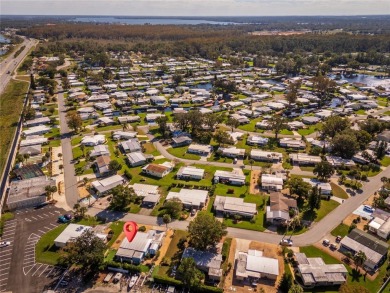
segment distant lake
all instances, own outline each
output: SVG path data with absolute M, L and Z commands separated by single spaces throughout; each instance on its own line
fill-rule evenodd
M 368 86 L 372 86 L 374 87 L 378 86 L 382 86 L 386 88 L 390 88 L 390 80 L 389 78 L 379 79 L 374 76 L 370 75 L 368 75 L 358 74 L 356 77 L 352 78 L 347 78 L 344 76 L 343 75 L 342 80 L 345 80 L 349 82 L 350 83 L 360 83 L 364 84 Z M 335 78 L 334 74 L 330 76 L 333 78 Z
M 233 22 L 227 22 L 213 21 L 198 19 L 190 19 L 168 18 L 129 18 L 107 17 L 78 17 L 73 19 L 70 21 L 80 22 L 84 22 L 107 23 L 114 23 L 134 25 L 141 25 L 145 24 L 158 25 L 194 25 L 205 24 L 222 25 L 237 24 Z
M 8 43 L 11 41 L 9 39 L 4 36 L 0 34 L 0 43 Z

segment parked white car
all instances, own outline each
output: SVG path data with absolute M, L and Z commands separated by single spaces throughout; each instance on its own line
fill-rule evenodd
M 6 247 L 10 245 L 11 243 L 8 241 L 3 241 L 5 242 L 0 242 L 0 248 Z

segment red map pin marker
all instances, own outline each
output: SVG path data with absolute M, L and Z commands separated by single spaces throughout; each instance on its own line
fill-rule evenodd
M 126 237 L 129 242 L 133 242 L 132 241 L 137 233 L 138 229 L 138 227 L 136 223 L 132 221 L 128 221 L 130 222 L 126 222 L 123 228 L 124 234 L 125 232 Z

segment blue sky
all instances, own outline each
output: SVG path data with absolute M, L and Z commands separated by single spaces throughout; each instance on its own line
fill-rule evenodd
M 288 15 L 360 15 L 383 14 L 390 14 L 390 0 L 76 0 L 1 0 L 0 7 L 0 14 L 27 15 L 112 15 L 149 16 L 246 16 L 244 15 L 257 16 Z

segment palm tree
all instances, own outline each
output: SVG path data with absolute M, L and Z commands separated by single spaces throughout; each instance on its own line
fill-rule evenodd
M 129 130 L 129 124 L 128 123 L 124 123 L 122 127 L 123 131 Z
M 360 251 L 356 253 L 353 257 L 354 262 L 357 270 L 359 270 L 359 267 L 363 266 L 364 262 L 367 260 L 367 256 L 366 255 L 363 251 Z
M 80 148 L 83 154 L 83 157 L 85 157 L 85 147 L 82 143 L 80 146 Z
M 52 194 L 56 192 L 57 190 L 57 188 L 58 187 L 49 185 L 45 187 L 46 194 L 48 198 L 48 200 L 52 200 L 51 199 Z
M 64 167 L 64 166 L 65 165 L 61 164 L 60 163 L 59 168 L 61 172 L 61 174 L 64 172 L 62 171 Z
M 383 185 L 383 186 L 389 181 L 387 177 L 381 177 L 381 181 Z

